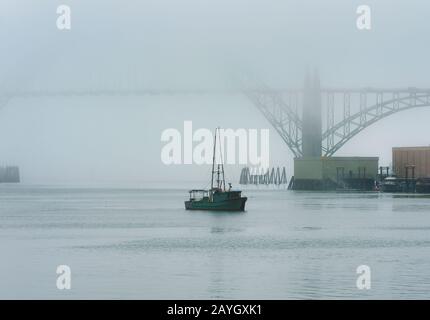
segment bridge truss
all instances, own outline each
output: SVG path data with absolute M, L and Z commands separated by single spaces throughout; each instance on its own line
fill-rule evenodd
M 319 94 L 321 98 L 322 118 L 322 156 L 332 156 L 348 141 L 370 125 L 395 113 L 409 109 L 430 106 L 430 89 L 407 88 L 403 89 L 386 89 L 365 88 L 361 89 L 322 89 Z M 293 91 L 285 91 L 264 89 L 260 90 L 247 91 L 246 94 L 279 134 L 296 157 L 303 157 L 302 146 L 302 109 L 303 91 L 299 90 Z

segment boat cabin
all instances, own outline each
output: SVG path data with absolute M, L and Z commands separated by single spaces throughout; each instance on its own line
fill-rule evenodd
M 209 198 L 209 191 L 207 190 L 203 190 L 197 189 L 195 190 L 190 190 L 189 192 L 190 196 L 190 200 L 194 201 L 198 201 L 203 199 L 205 198 Z

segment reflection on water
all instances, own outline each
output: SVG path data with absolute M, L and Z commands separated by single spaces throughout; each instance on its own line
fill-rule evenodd
M 184 211 L 183 206 L 186 190 L 171 190 L 92 188 L 65 188 L 13 186 L 1 185 L 0 193 L 0 298 L 154 298 L 183 299 L 196 298 L 223 299 L 349 298 L 430 298 L 430 203 L 428 195 L 395 195 L 372 193 L 312 193 L 262 189 L 244 191 L 249 199 L 246 213 Z M 58 264 L 67 264 L 72 268 L 73 286 L 69 292 L 57 291 L 55 285 L 55 269 Z M 356 289 L 356 267 L 363 264 L 370 265 L 372 272 L 372 290 L 363 291 Z

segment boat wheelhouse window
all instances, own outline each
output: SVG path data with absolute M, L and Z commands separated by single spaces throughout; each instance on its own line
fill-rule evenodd
M 190 199 L 193 200 L 200 200 L 204 198 L 204 197 L 208 197 L 208 191 L 202 190 L 194 190 L 190 191 Z

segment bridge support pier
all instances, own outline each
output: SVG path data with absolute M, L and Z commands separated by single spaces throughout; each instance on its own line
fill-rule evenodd
M 322 120 L 321 97 L 320 79 L 316 71 L 311 78 L 307 75 L 304 83 L 302 119 L 303 123 L 302 132 L 302 153 L 303 157 L 320 157 L 322 152 Z

